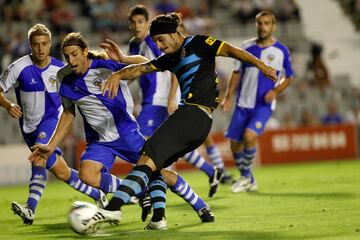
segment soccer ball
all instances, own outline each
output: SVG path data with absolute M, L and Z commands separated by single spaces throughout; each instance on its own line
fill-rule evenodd
M 69 212 L 68 217 L 68 221 L 71 229 L 77 233 L 80 234 L 91 234 L 96 230 L 91 228 L 89 229 L 87 225 L 87 224 L 92 217 L 97 213 L 97 208 L 98 207 L 93 204 L 86 202 L 79 201 L 75 201 L 72 205 Z

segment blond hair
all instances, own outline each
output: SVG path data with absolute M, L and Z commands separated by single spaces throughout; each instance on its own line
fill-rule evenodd
M 49 29 L 43 24 L 38 23 L 29 29 L 28 34 L 28 38 L 29 42 L 30 42 L 33 36 L 37 36 L 42 35 L 48 36 L 51 42 L 51 33 Z

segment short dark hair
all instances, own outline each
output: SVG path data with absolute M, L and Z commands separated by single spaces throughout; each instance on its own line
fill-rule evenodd
M 270 11 L 269 10 L 265 10 L 260 12 L 256 15 L 255 19 L 256 21 L 257 22 L 260 17 L 265 16 L 271 16 L 273 24 L 276 24 L 276 18 L 274 14 Z
M 129 9 L 128 19 L 131 20 L 131 18 L 135 15 L 143 15 L 148 22 L 149 18 L 149 13 L 147 9 L 144 5 L 135 5 Z

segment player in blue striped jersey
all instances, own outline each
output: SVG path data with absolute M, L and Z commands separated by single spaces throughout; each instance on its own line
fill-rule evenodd
M 256 24 L 258 37 L 244 42 L 240 47 L 262 60 L 269 65 L 275 68 L 279 81 L 275 83 L 264 75 L 259 70 L 248 64 L 236 61 L 229 85 L 222 103 L 223 109 L 226 111 L 230 109 L 234 92 L 237 88 L 236 106 L 230 124 L 225 136 L 231 140 L 231 149 L 237 166 L 240 172 L 240 178 L 232 185 L 231 189 L 233 193 L 257 190 L 257 185 L 251 170 L 251 166 L 256 152 L 256 139 L 264 130 L 266 124 L 274 111 L 276 98 L 290 83 L 293 77 L 293 72 L 291 64 L 291 60 L 288 48 L 275 39 L 272 34 L 276 27 L 276 20 L 273 14 L 268 11 L 262 11 L 256 17 Z
M 46 144 L 51 137 L 58 123 L 59 117 L 63 110 L 56 86 L 56 75 L 59 69 L 64 65 L 61 61 L 49 56 L 51 43 L 51 33 L 43 24 L 37 24 L 28 31 L 28 38 L 31 49 L 31 54 L 24 56 L 10 65 L 1 76 L 0 81 L 0 105 L 6 109 L 11 117 L 18 119 L 25 142 L 30 147 L 37 143 L 41 143 Z M 50 171 L 59 179 L 65 182 L 75 189 L 88 195 L 96 200 L 106 200 L 105 195 L 98 190 L 80 181 L 76 170 L 69 168 L 64 160 L 60 149 L 56 148 L 54 153 L 47 159 L 46 166 L 33 164 L 31 170 L 31 177 L 29 185 L 29 195 L 26 204 L 22 205 L 16 202 L 12 202 L 12 210 L 22 218 L 25 224 L 32 224 L 34 219 L 35 210 L 45 188 L 47 181 L 46 168 Z M 14 86 L 18 104 L 12 103 L 2 94 Z

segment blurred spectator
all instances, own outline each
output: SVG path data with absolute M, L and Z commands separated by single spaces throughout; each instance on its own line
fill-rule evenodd
M 12 54 L 12 58 L 15 59 L 30 53 L 29 43 L 28 43 L 27 39 L 24 35 L 23 32 L 17 32 L 12 40 L 11 44 Z
M 189 0 L 180 0 L 179 5 L 179 6 L 176 11 L 180 13 L 182 17 L 183 20 L 191 16 L 192 14 L 193 16 L 193 11 L 189 3 Z
M 293 114 L 290 113 L 286 113 L 282 118 L 281 127 L 285 129 L 292 129 L 297 127 L 297 125 L 294 119 Z
M 328 71 L 323 59 L 322 56 L 323 47 L 319 44 L 315 43 L 313 43 L 310 50 L 311 50 L 311 58 L 309 63 L 308 64 L 308 73 L 312 75 L 308 76 L 310 82 L 321 89 L 323 89 L 328 86 L 330 85 L 330 81 Z
M 312 112 L 307 109 L 304 109 L 301 114 L 300 119 L 300 126 L 313 126 L 318 124 L 318 122 L 314 116 Z
M 158 4 L 155 5 L 155 10 L 156 10 L 158 14 L 164 14 L 174 12 L 176 11 L 176 5 L 170 0 L 160 0 Z
M 44 0 L 23 0 L 23 5 L 26 10 L 27 19 L 30 20 L 43 19 L 45 10 Z
M 358 104 L 356 104 L 353 108 L 348 110 L 345 114 L 345 121 L 349 123 L 355 124 L 356 125 L 360 125 L 360 105 Z
M 67 0 L 54 0 L 53 3 L 53 9 L 51 10 L 51 14 L 50 19 L 52 27 L 52 31 L 56 33 L 56 34 L 61 32 L 62 31 L 68 32 L 68 33 L 73 31 L 73 28 L 71 23 L 73 22 L 75 17 L 74 16 L 71 11 L 68 7 Z
M 115 22 L 114 26 L 117 31 L 127 31 L 128 29 L 128 14 L 129 6 L 127 2 L 128 1 L 116 1 L 114 12 L 115 16 Z
M 338 113 L 337 106 L 335 101 L 329 101 L 327 107 L 327 112 L 321 119 L 321 123 L 324 124 L 341 124 L 343 121 L 343 117 Z
M 285 22 L 291 20 L 301 21 L 300 20 L 300 13 L 299 8 L 294 0 L 282 0 L 280 4 L 280 10 L 279 8 L 278 18 L 280 22 Z
M 92 19 L 92 24 L 95 31 L 97 31 L 107 29 L 115 30 L 116 28 L 115 6 L 114 2 L 107 0 L 95 0 L 97 1 L 93 1 L 90 5 L 90 12 Z
M 252 0 L 241 0 L 237 1 L 234 1 L 233 4 L 233 9 L 235 9 L 235 15 L 240 22 L 240 23 L 245 24 L 253 20 L 258 10 Z

